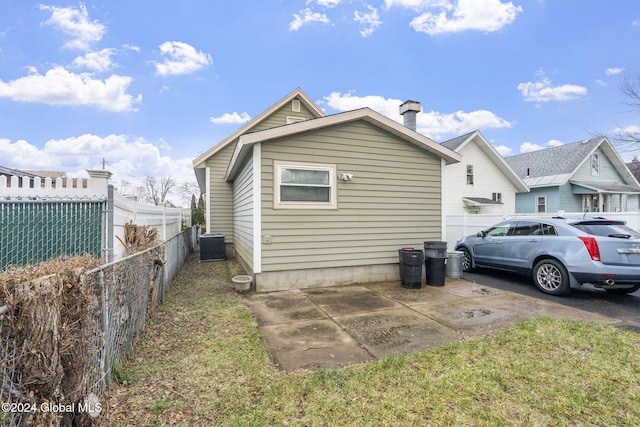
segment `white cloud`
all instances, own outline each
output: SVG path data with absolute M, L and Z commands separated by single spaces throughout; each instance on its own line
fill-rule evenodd
M 612 132 L 616 137 L 633 136 L 638 139 L 640 139 L 640 125 L 629 125 L 629 126 L 617 128 L 612 130 Z
M 450 0 L 385 0 L 383 6 L 385 9 L 389 9 L 394 6 L 421 11 L 426 10 L 430 8 L 435 7 L 446 9 L 452 9 L 453 7 Z
M 564 143 L 560 141 L 555 139 L 552 139 L 547 142 L 547 143 L 549 147 L 555 147 L 559 146 L 564 145 Z
M 107 28 L 97 20 L 90 20 L 86 7 L 81 3 L 78 8 L 68 7 L 60 7 L 44 5 L 40 5 L 40 10 L 52 12 L 50 18 L 43 23 L 46 25 L 50 25 L 73 38 L 64 45 L 69 48 L 85 50 L 89 49 L 91 45 L 101 40 Z
M 582 86 L 570 84 L 566 84 L 557 86 L 553 86 L 552 81 L 541 72 L 537 72 L 539 80 L 535 82 L 527 82 L 518 84 L 517 89 L 520 90 L 526 101 L 540 102 L 559 101 L 565 101 L 577 99 L 587 94 L 587 89 Z
M 133 138 L 129 136 L 112 134 L 104 137 L 91 134 L 86 134 L 76 137 L 48 140 L 41 149 L 21 139 L 13 143 L 7 139 L 0 139 L 0 150 L 3 154 L 3 166 L 33 170 L 54 170 L 67 172 L 69 176 L 85 176 L 84 170 L 101 168 L 103 158 L 107 161 L 107 170 L 113 173 L 111 180 L 117 187 L 123 181 L 128 181 L 130 187 L 141 185 L 145 176 L 150 175 L 157 177 L 172 176 L 178 184 L 195 182 L 191 157 L 173 158 L 161 154 L 159 147 L 143 138 Z M 160 141 L 160 145 L 166 148 L 166 142 Z
M 217 124 L 240 124 L 245 123 L 251 120 L 251 117 L 245 112 L 239 114 L 236 112 L 232 113 L 225 113 L 219 117 L 211 117 L 210 122 Z
M 494 147 L 499 154 L 504 157 L 508 156 L 512 153 L 512 149 L 509 147 L 504 145 L 500 145 L 498 146 L 494 146 Z
M 85 68 L 97 72 L 105 72 L 112 68 L 113 64 L 111 58 L 111 56 L 115 54 L 115 49 L 111 48 L 107 48 L 96 52 L 89 52 L 82 56 L 76 58 L 73 62 L 73 66 L 80 68 Z
M 156 69 L 156 73 L 160 75 L 179 75 L 192 73 L 212 63 L 213 61 L 211 55 L 198 51 L 192 46 L 186 43 L 173 41 L 173 42 L 167 41 L 159 46 L 161 54 L 165 57 L 164 62 L 160 63 L 154 62 Z
M 369 13 L 356 11 L 354 13 L 354 20 L 360 24 L 361 28 L 360 33 L 363 37 L 367 37 L 371 35 L 382 23 L 379 17 L 377 9 L 369 5 L 365 5 L 369 9 Z
M 625 69 L 626 68 L 618 67 L 610 67 L 605 70 L 605 74 L 608 75 L 616 75 L 622 73 Z
M 344 0 L 307 0 L 306 4 L 314 3 L 314 2 L 321 6 L 331 8 L 336 6 L 342 2 Z
M 411 9 L 422 13 L 411 21 L 410 26 L 419 32 L 423 32 L 431 35 L 445 33 L 452 33 L 473 30 L 488 32 L 498 31 L 515 20 L 517 14 L 524 10 L 519 6 L 514 6 L 512 2 L 504 3 L 498 0 L 385 0 L 384 7 L 388 9 L 395 6 Z
M 311 24 L 312 23 L 319 23 L 330 24 L 330 21 L 326 14 L 317 13 L 312 11 L 311 9 L 307 8 L 308 9 L 301 10 L 299 14 L 294 14 L 293 17 L 294 19 L 290 22 L 289 27 L 289 31 L 298 31 L 302 26 Z
M 564 143 L 558 140 L 553 139 L 548 141 L 546 147 L 541 145 L 529 142 L 522 143 L 520 146 L 520 153 L 526 153 L 540 150 L 548 148 L 553 147 L 564 145 Z
M 534 143 L 527 142 L 520 144 L 520 153 L 526 153 L 541 150 L 546 148 L 542 146 Z
M 434 111 L 418 113 L 417 118 L 417 131 L 433 139 L 440 139 L 446 136 L 459 135 L 477 129 L 498 128 L 511 127 L 511 123 L 497 116 L 492 112 L 485 110 L 478 110 L 470 112 L 458 111 L 447 114 Z M 403 103 L 398 99 L 386 98 L 379 96 L 369 96 L 359 97 L 349 93 L 334 92 L 322 99 L 332 110 L 345 111 L 359 108 L 368 107 L 402 124 L 404 119 L 399 114 L 399 105 Z
M 132 81 L 132 77 L 112 75 L 104 80 L 95 79 L 88 73 L 74 74 L 61 67 L 55 67 L 43 75 L 36 73 L 8 82 L 0 81 L 0 96 L 23 102 L 35 102 L 53 105 L 80 105 L 95 106 L 103 110 L 116 111 L 129 111 L 134 109 L 134 104 L 142 101 L 141 95 L 135 98 L 131 95 L 127 94 L 127 90 Z

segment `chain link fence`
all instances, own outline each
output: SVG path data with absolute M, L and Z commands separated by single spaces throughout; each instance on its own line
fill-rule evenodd
M 24 265 L 33 264 L 66 254 L 89 254 L 101 258 L 105 231 L 103 224 L 106 207 L 106 200 L 10 200 L 0 202 L 0 271 L 11 265 Z
M 179 271 L 196 244 L 197 229 L 192 227 L 165 242 L 147 250 L 84 272 L 80 277 L 81 286 L 93 294 L 97 303 L 90 308 L 90 320 L 88 327 L 93 337 L 86 348 L 90 354 L 83 354 L 82 358 L 90 357 L 90 361 L 81 374 L 85 385 L 83 388 L 99 402 L 109 385 L 112 369 L 122 365 L 127 359 L 144 328 L 148 314 L 157 303 L 161 301 L 171 282 Z M 0 365 L 2 372 L 0 399 L 3 409 L 0 415 L 0 425 L 13 426 L 27 425 L 32 414 L 22 411 L 4 411 L 5 407 L 23 408 L 34 399 L 25 394 L 27 380 L 17 367 L 16 361 L 19 357 L 19 331 L 14 331 L 2 312 L 12 308 L 5 306 L 0 308 Z M 85 414 L 77 414 L 87 426 L 96 421 Z

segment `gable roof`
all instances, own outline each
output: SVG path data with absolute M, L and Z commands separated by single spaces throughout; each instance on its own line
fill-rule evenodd
M 590 139 L 509 157 L 504 160 L 530 187 L 555 186 L 564 185 L 576 172 L 581 165 L 588 160 L 593 152 L 600 148 L 611 162 L 626 184 L 634 186 L 640 186 L 616 151 L 606 137 L 598 137 Z
M 473 141 L 496 166 L 502 173 L 516 188 L 516 192 L 529 192 L 529 188 L 516 172 L 509 166 L 505 160 L 497 151 L 486 139 L 478 129 L 471 132 L 449 140 L 442 142 L 441 145 L 453 151 L 460 152 L 465 146 Z
M 206 160 L 216 153 L 235 141 L 241 135 L 247 132 L 257 124 L 294 99 L 299 99 L 305 107 L 311 111 L 317 117 L 324 117 L 325 113 L 299 88 L 296 89 L 275 103 L 241 127 L 239 129 L 204 153 L 193 160 L 193 165 L 195 169 L 203 168 Z
M 362 120 L 432 154 L 445 160 L 447 164 L 458 162 L 462 159 L 462 156 L 430 139 L 369 108 L 362 108 L 336 114 L 251 133 L 240 136 L 225 176 L 225 180 L 231 180 L 241 168 L 244 161 L 250 153 L 254 144 L 301 133 L 325 128 L 331 126 Z

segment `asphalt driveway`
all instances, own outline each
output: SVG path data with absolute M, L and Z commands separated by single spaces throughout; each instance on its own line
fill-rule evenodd
M 313 369 L 379 359 L 389 355 L 407 353 L 451 341 L 460 340 L 494 331 L 519 321 L 542 316 L 571 320 L 585 320 L 627 326 L 628 320 L 570 306 L 555 298 L 539 298 L 540 294 L 531 296 L 472 281 L 447 278 L 445 286 L 424 286 L 420 289 L 404 289 L 398 281 L 265 293 L 250 293 L 245 295 L 244 302 L 255 314 L 259 329 L 274 362 L 282 370 Z

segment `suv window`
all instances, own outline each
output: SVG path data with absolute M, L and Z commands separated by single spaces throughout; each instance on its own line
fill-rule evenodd
M 511 230 L 509 234 L 511 236 L 522 236 L 537 235 L 541 235 L 540 224 L 536 222 L 528 221 L 518 221 L 515 226 Z
M 640 233 L 625 225 L 625 223 L 620 221 L 583 221 L 578 223 L 572 224 L 572 226 L 587 233 L 594 235 L 629 239 L 630 238 L 640 238 Z
M 495 237 L 500 236 L 506 236 L 508 233 L 510 228 L 514 225 L 514 221 L 508 221 L 496 225 L 485 231 L 486 235 Z
M 554 226 L 549 224 L 541 224 L 542 234 L 545 235 L 551 235 L 555 236 L 558 235 L 556 230 Z

